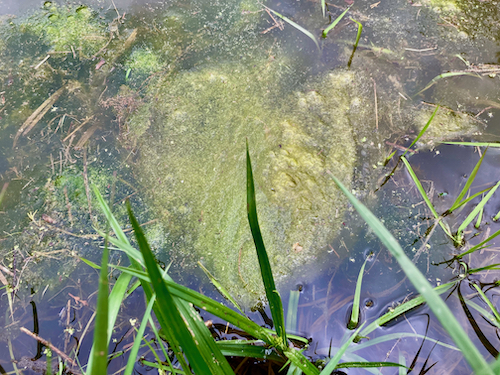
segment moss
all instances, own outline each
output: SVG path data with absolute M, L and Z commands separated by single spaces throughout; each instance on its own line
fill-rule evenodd
M 138 140 L 140 158 L 135 168 L 139 180 L 149 193 L 150 201 L 164 224 L 175 252 L 203 260 L 230 292 L 247 305 L 253 304 L 264 295 L 253 242 L 247 223 L 245 204 L 245 137 L 249 140 L 257 186 L 258 211 L 264 237 L 273 269 L 278 280 L 297 272 L 303 263 L 312 261 L 334 236 L 340 224 L 346 201 L 331 181 L 327 172 L 331 171 L 349 187 L 356 161 L 354 137 L 348 114 L 350 109 L 350 89 L 354 84 L 354 73 L 342 72 L 325 76 L 318 90 L 280 96 L 280 78 L 284 64 L 265 61 L 253 61 L 251 65 L 227 64 L 183 73 L 151 90 L 160 90 L 155 101 L 141 109 L 129 122 L 130 140 Z
M 37 15 L 27 21 L 22 23 L 20 27 L 24 32 L 35 34 L 55 52 L 75 51 L 80 58 L 88 58 L 97 53 L 107 42 L 109 38 L 106 34 L 106 27 L 98 21 L 95 13 L 85 6 L 81 6 L 75 9 L 60 7 L 47 1 L 44 6 L 45 13 L 42 15 Z

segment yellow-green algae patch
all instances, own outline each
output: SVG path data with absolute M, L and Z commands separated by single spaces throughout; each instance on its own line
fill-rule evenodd
M 249 142 L 256 184 L 259 220 L 275 276 L 278 280 L 297 272 L 303 264 L 314 259 L 334 237 L 342 219 L 346 200 L 331 181 L 328 171 L 340 178 L 343 183 L 350 186 L 356 161 L 355 143 L 349 117 L 354 73 L 344 71 L 324 76 L 318 90 L 280 96 L 280 77 L 282 66 L 276 62 L 260 61 L 246 67 L 236 63 L 185 72 L 153 89 L 157 95 L 131 119 L 129 139 L 137 140 L 140 155 L 135 169 L 142 185 L 148 190 L 150 202 L 165 225 L 175 250 L 201 259 L 229 291 L 245 305 L 255 304 L 264 295 L 258 263 L 246 216 L 246 201 L 245 138 Z

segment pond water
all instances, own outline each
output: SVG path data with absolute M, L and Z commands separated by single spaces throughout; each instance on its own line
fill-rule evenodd
M 398 264 L 334 186 L 326 171 L 335 173 L 383 222 L 434 286 L 459 277 L 464 268 L 442 263 L 458 251 L 439 226 L 431 231 L 434 219 L 406 168 L 397 160 L 427 122 L 438 103 L 440 110 L 408 159 L 439 214 L 450 208 L 483 153 L 487 152 L 469 195 L 498 183 L 498 148 L 440 144 L 446 141 L 497 142 L 500 135 L 500 51 L 499 4 L 495 1 L 460 2 L 387 0 L 328 3 L 324 18 L 319 1 L 267 1 L 265 5 L 252 1 L 88 1 L 84 4 L 0 0 L 0 185 L 6 189 L 1 203 L 0 268 L 3 291 L 0 308 L 5 318 L 0 335 L 0 372 L 44 373 L 47 359 L 34 340 L 20 331 L 21 326 L 35 331 L 70 357 L 85 365 L 91 348 L 98 273 L 78 257 L 100 264 L 103 242 L 95 230 L 106 231 L 106 223 L 90 188 L 93 184 L 108 198 L 120 223 L 131 234 L 124 202 L 129 199 L 160 263 L 172 265 L 169 272 L 174 279 L 218 300 L 223 300 L 196 264 L 200 259 L 259 324 L 270 326 L 269 311 L 259 305 L 262 289 L 246 221 L 244 202 L 244 144 L 249 140 L 257 187 L 258 208 L 265 240 L 285 307 L 291 290 L 300 290 L 296 332 L 312 340 L 305 354 L 318 361 L 333 353 L 351 332 L 346 328 L 360 268 L 370 252 L 361 290 L 361 318 L 368 323 L 417 294 Z M 415 362 L 415 372 L 470 374 L 467 363 L 427 307 L 422 305 L 385 326 L 376 329 L 347 352 L 344 361 Z M 137 289 L 123 303 L 110 350 L 117 354 L 110 362 L 109 373 L 122 373 L 135 334 L 130 321 L 143 318 L 144 297 Z M 465 246 L 475 246 L 500 228 L 493 219 L 500 209 L 500 198 L 496 192 L 484 207 L 482 222 L 465 230 Z M 488 360 L 494 359 L 474 332 L 455 291 L 446 299 L 461 323 Z M 499 263 L 495 239 L 489 247 L 462 258 L 470 269 Z M 498 305 L 498 292 L 486 284 L 498 280 L 498 270 L 488 270 L 469 277 L 483 286 L 492 302 Z M 443 219 L 454 231 L 481 200 L 481 195 Z M 214 317 L 202 315 L 220 337 L 245 336 Z M 493 347 L 499 348 L 497 330 L 473 310 L 478 325 Z M 464 298 L 487 308 L 466 280 L 460 286 Z M 400 370 L 383 368 L 341 370 L 348 374 L 380 373 L 393 375 Z M 323 40 L 320 33 L 350 5 L 348 14 Z M 110 264 L 127 263 L 120 252 L 111 252 Z M 139 361 L 135 370 L 141 374 L 158 372 Z M 364 25 L 358 47 L 353 48 L 358 27 L 354 20 Z M 274 10 L 312 33 L 308 35 L 270 10 Z M 140 352 L 148 362 L 156 360 L 147 347 Z M 257 363 L 250 373 L 268 370 Z

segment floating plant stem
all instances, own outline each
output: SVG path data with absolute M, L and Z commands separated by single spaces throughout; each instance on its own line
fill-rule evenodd
M 482 78 L 477 74 L 476 74 L 468 72 L 464 72 L 460 71 L 462 72 L 449 72 L 441 74 L 433 78 L 423 89 L 418 92 L 418 93 L 414 95 L 417 96 L 431 87 L 438 81 L 441 79 L 458 76 L 470 76 L 478 78 Z
M 452 339 L 460 349 L 464 357 L 474 371 L 478 374 L 493 375 L 493 372 L 488 364 L 477 348 L 472 342 L 444 301 L 438 295 L 424 276 L 407 256 L 397 241 L 373 213 L 354 197 L 350 191 L 344 187 L 342 183 L 333 176 L 331 176 L 337 185 L 348 198 L 354 207 L 399 263 L 402 269 L 419 293 L 424 297 L 430 308 L 433 312 Z
M 295 28 L 303 33 L 307 36 L 312 40 L 313 40 L 319 51 L 320 47 L 318 42 L 315 36 L 309 31 L 304 28 L 293 21 L 277 12 L 272 9 L 265 6 L 263 6 L 267 9 L 272 12 L 276 15 Z
M 407 148 L 403 154 L 402 157 L 404 157 L 409 150 L 424 134 L 430 125 L 432 121 L 440 107 L 440 105 L 437 105 L 434 111 L 426 124 L 422 129 L 417 136 L 413 141 Z
M 496 142 L 468 142 L 448 141 L 442 141 L 438 143 L 453 145 L 471 146 L 484 147 L 500 147 L 500 143 Z
M 326 38 L 327 35 L 329 31 L 331 31 L 342 19 L 349 10 L 351 6 L 349 6 L 346 10 L 337 17 L 323 32 L 321 37 Z M 359 34 L 359 29 L 358 32 Z

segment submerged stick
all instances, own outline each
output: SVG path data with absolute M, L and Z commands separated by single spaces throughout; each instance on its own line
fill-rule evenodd
M 63 352 L 46 340 L 35 334 L 30 331 L 24 327 L 21 327 L 20 330 L 31 337 L 38 341 L 47 347 L 48 347 L 54 352 L 66 361 L 68 361 L 71 365 L 76 367 L 77 363 Z

